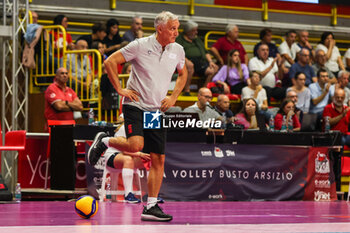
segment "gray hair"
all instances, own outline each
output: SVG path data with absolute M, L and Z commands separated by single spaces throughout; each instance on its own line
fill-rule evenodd
M 154 26 L 156 30 L 158 26 L 166 24 L 169 20 L 178 20 L 178 16 L 168 11 L 164 11 L 160 13 L 156 16 L 156 17 L 154 21 Z
M 339 77 L 337 78 L 340 78 L 344 75 L 350 75 L 350 73 L 348 71 L 344 70 L 341 70 L 339 71 L 337 76 Z
M 185 34 L 193 29 L 198 27 L 198 25 L 195 21 L 189 20 L 185 23 L 184 28 L 184 32 Z
M 305 51 L 309 52 L 310 55 L 310 53 L 309 49 L 308 49 L 304 47 L 300 49 L 299 54 L 302 55 L 303 53 L 303 51 Z
M 291 89 L 288 89 L 286 94 L 286 98 L 287 97 L 289 93 L 294 92 L 296 95 L 297 93 L 297 92 Z
M 134 23 L 136 19 L 141 19 L 142 21 L 142 16 L 137 15 L 132 18 L 132 22 Z
M 234 24 L 228 24 L 225 29 L 226 34 L 227 34 L 236 27 L 238 26 Z

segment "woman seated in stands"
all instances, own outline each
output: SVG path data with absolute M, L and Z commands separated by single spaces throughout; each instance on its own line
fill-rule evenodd
M 236 119 L 234 123 L 237 125 L 243 125 L 245 130 L 246 129 L 259 129 L 263 130 L 266 129 L 264 117 L 258 113 L 258 107 L 257 102 L 253 99 L 255 98 L 249 98 L 243 101 L 243 107 L 241 111 L 235 117 Z
M 248 68 L 245 64 L 241 64 L 239 56 L 240 54 L 238 50 L 234 49 L 228 53 L 227 60 L 227 65 L 222 66 L 218 73 L 214 77 L 212 81 L 224 87 L 224 94 L 229 94 L 231 88 L 231 93 L 236 94 L 241 94 L 242 88 L 247 86 L 247 81 L 249 77 L 249 72 Z
M 327 61 L 325 65 L 328 69 L 334 73 L 336 77 L 340 69 L 343 70 L 345 69 L 344 66 L 343 62 L 341 58 L 341 55 L 335 41 L 334 36 L 332 32 L 324 32 L 321 36 L 321 40 L 317 46 L 315 51 L 319 50 L 323 50 L 325 52 Z
M 118 50 L 127 44 L 129 42 L 123 42 L 123 41 L 119 33 L 119 21 L 115 19 L 109 19 L 106 24 L 107 31 L 107 35 L 106 36 L 103 40 L 103 42 L 106 46 L 105 52 L 107 56 L 111 55 L 114 52 Z
M 287 99 L 283 101 L 280 108 L 275 117 L 275 130 L 281 130 L 283 124 L 285 125 L 285 129 L 288 129 L 288 120 L 291 118 L 293 122 L 293 131 L 300 131 L 300 129 L 301 125 L 297 116 L 294 111 L 295 109 L 295 104 L 291 99 Z
M 56 29 L 51 33 L 53 34 L 55 47 L 60 50 L 60 53 L 59 56 L 57 51 L 56 57 L 61 58 L 62 58 L 63 54 L 63 35 L 61 31 Z M 54 19 L 53 25 L 59 25 L 63 26 L 64 29 L 67 30 L 68 24 L 68 18 L 64 15 L 57 15 Z M 72 39 L 71 35 L 66 31 L 66 45 L 68 49 L 73 50 L 74 50 L 75 46 Z

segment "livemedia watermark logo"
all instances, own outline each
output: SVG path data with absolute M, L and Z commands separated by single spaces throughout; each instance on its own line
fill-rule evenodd
M 144 129 L 149 129 L 172 128 L 222 128 L 222 121 L 214 118 L 210 118 L 204 121 L 195 118 L 193 114 L 189 113 L 175 113 L 163 114 L 158 110 L 155 112 L 144 112 L 143 121 Z

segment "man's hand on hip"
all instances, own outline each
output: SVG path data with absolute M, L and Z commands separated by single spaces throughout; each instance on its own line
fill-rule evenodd
M 133 90 L 127 89 L 122 89 L 118 92 L 119 94 L 120 95 L 121 95 L 127 98 L 128 98 L 133 101 L 139 101 L 139 96 L 141 95 L 137 92 Z
M 167 96 L 167 97 L 164 98 L 161 102 L 161 109 L 159 109 L 163 112 L 167 111 L 167 110 L 175 104 L 176 100 L 176 99 Z

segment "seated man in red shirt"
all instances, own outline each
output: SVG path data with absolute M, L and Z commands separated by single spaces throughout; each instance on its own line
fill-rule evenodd
M 350 113 L 348 113 L 350 108 L 343 104 L 344 102 L 345 97 L 345 93 L 343 89 L 339 88 L 337 88 L 334 93 L 333 102 L 329 104 L 324 108 L 323 115 L 323 119 L 325 119 L 325 117 L 329 117 L 329 121 L 331 128 L 331 130 L 337 130 L 343 133 L 342 142 L 344 146 L 344 144 L 350 146 L 350 138 L 347 134 L 348 130 L 348 126 L 350 121 Z
M 70 88 L 65 85 L 68 81 L 68 71 L 62 67 L 57 69 L 55 78 L 53 83 L 49 86 L 45 92 L 45 118 L 48 120 L 74 120 L 73 113 L 75 111 L 82 111 L 83 107 L 82 103 L 75 92 Z

